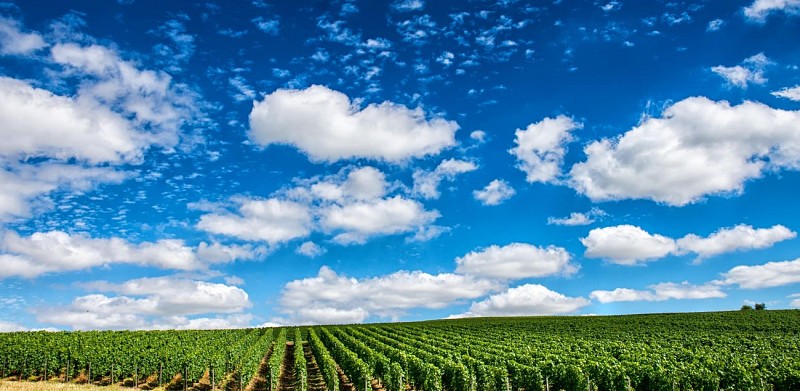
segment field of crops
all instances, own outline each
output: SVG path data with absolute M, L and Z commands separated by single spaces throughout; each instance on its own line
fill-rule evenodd
M 148 389 L 162 387 L 168 390 L 295 390 L 299 391 L 368 390 L 480 391 L 547 390 L 800 390 L 800 311 L 749 311 L 739 312 L 585 317 L 485 318 L 409 323 L 211 331 L 37 332 L 0 334 L 0 355 L 3 381 L 36 381 L 111 384 Z

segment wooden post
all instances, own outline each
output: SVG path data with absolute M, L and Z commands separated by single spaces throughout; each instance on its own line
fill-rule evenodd
M 44 372 L 44 376 L 43 380 L 46 381 L 47 381 L 47 373 L 48 359 L 46 355 L 45 360 Z
M 114 382 L 114 364 L 112 361 L 111 368 L 111 383 L 113 386 Z
M 550 391 L 549 384 L 549 377 L 546 377 L 546 391 Z
M 91 373 L 91 361 L 89 361 L 88 364 L 88 383 L 91 384 L 91 378 L 92 380 Z
M 163 363 L 161 362 L 159 363 L 158 382 L 158 383 L 159 388 L 162 384 Z
M 138 388 L 138 363 L 135 363 L 134 366 L 134 387 Z
M 67 365 L 65 371 L 65 383 L 69 381 L 69 374 L 70 362 L 70 358 L 68 357 L 67 361 Z
M 510 383 L 509 378 L 506 374 L 505 380 L 506 386 L 506 391 L 511 391 L 510 387 Z
M 212 364 L 210 368 L 211 383 L 212 387 L 212 391 L 215 391 L 215 378 L 214 367 Z
M 187 388 L 188 375 L 188 371 L 186 365 L 184 365 L 183 371 L 184 391 L 186 391 L 188 387 Z

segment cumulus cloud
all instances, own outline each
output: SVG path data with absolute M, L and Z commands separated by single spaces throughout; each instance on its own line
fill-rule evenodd
M 653 235 L 636 226 L 628 225 L 621 225 L 611 227 L 597 228 L 590 231 L 587 237 L 580 239 L 586 250 L 584 255 L 588 258 L 602 258 L 614 264 L 627 265 L 634 265 L 660 258 L 676 251 L 677 247 L 673 239 L 657 234 Z
M 147 143 L 146 137 L 134 129 L 128 121 L 118 114 L 92 101 L 84 99 L 76 99 L 55 95 L 49 91 L 33 87 L 26 82 L 6 77 L 0 77 L 0 136 L 4 141 L 0 147 L 0 155 L 9 158 L 21 159 L 30 156 L 47 156 L 63 160 L 74 158 L 84 160 L 92 163 L 129 161 L 141 158 L 142 149 Z
M 501 179 L 495 179 L 482 189 L 473 191 L 473 197 L 484 205 L 487 206 L 493 206 L 498 205 L 509 199 L 515 195 L 516 191 L 511 187 L 509 183 Z
M 746 266 L 737 266 L 722 274 L 723 279 L 721 283 L 729 285 L 737 285 L 741 288 L 746 289 L 759 289 L 786 285 L 800 282 L 800 259 L 796 259 L 792 261 L 770 262 L 762 265 Z
M 765 76 L 765 68 L 772 63 L 763 53 L 759 53 L 744 60 L 742 64 L 733 67 L 719 66 L 712 67 L 711 71 L 722 77 L 732 86 L 746 89 L 749 83 L 761 85 L 765 84 L 768 80 Z
M 601 303 L 605 303 L 635 301 L 662 301 L 672 299 L 696 299 L 723 298 L 727 296 L 716 284 L 692 285 L 687 282 L 677 283 L 668 282 L 650 285 L 648 290 L 639 290 L 624 288 L 618 288 L 611 291 L 597 290 L 591 292 L 590 298 Z
M 307 236 L 312 230 L 312 217 L 311 212 L 307 206 L 296 202 L 274 198 L 266 199 L 250 199 L 238 198 L 233 200 L 239 204 L 237 213 L 229 212 L 211 213 L 201 216 L 196 228 L 209 232 L 251 241 L 261 241 L 274 245 Z
M 209 232 L 226 235 L 249 241 L 264 241 L 272 245 L 278 245 L 292 240 L 306 237 L 314 231 L 333 235 L 333 241 L 341 245 L 360 244 L 373 237 L 411 233 L 415 233 L 413 240 L 429 240 L 446 231 L 447 227 L 435 227 L 431 225 L 440 215 L 438 211 L 426 209 L 420 202 L 397 195 L 391 195 L 398 187 L 387 183 L 384 173 L 373 167 L 347 167 L 334 175 L 295 180 L 295 186 L 276 191 L 270 199 L 262 200 L 235 196 L 232 201 L 239 205 L 238 212 L 234 213 L 204 204 L 204 209 L 212 212 L 201 217 L 197 227 Z
M 800 102 L 800 85 L 797 85 L 793 87 L 786 87 L 782 89 L 777 91 L 773 91 L 771 94 L 775 96 L 791 100 Z
M 598 208 L 594 207 L 589 211 L 585 213 L 577 212 L 573 212 L 567 217 L 560 218 L 552 217 L 548 217 L 548 225 L 577 226 L 588 225 L 594 223 L 598 217 L 599 218 L 606 216 L 606 212 Z
M 450 318 L 486 316 L 520 316 L 549 315 L 573 313 L 591 303 L 583 297 L 569 297 L 537 284 L 526 284 L 515 288 L 511 288 L 502 293 L 491 295 L 485 300 L 473 303 L 467 312 L 454 316 Z
M 749 225 L 741 224 L 731 228 L 723 228 L 704 238 L 691 233 L 676 241 L 680 252 L 690 252 L 698 254 L 698 260 L 722 254 L 740 250 L 759 249 L 770 247 L 778 242 L 795 238 L 796 233 L 781 225 L 776 225 L 770 228 L 755 229 Z
M 188 315 L 215 314 L 238 314 L 226 320 L 243 319 L 240 313 L 251 306 L 247 293 L 238 287 L 223 284 L 169 277 L 156 277 L 131 280 L 118 284 L 99 282 L 84 284 L 85 288 L 101 292 L 110 292 L 118 295 L 114 296 L 98 293 L 76 297 L 68 306 L 36 309 L 38 322 L 67 326 L 73 329 L 114 329 L 191 328 L 226 328 L 225 318 L 204 318 L 188 319 Z M 249 324 L 249 315 L 245 316 Z
M 118 263 L 178 270 L 189 270 L 204 269 L 208 264 L 226 263 L 238 259 L 252 259 L 261 254 L 261 250 L 248 246 L 227 246 L 216 243 L 202 243 L 196 248 L 186 246 L 182 240 L 170 239 L 134 244 L 120 238 L 92 238 L 84 234 L 71 234 L 60 231 L 38 232 L 23 237 L 11 230 L 3 234 L 0 244 L 0 256 L 4 266 L 0 271 L 0 278 L 15 276 L 31 278 L 47 273 L 81 270 Z
M 595 201 L 627 199 L 648 199 L 674 206 L 681 206 L 702 200 L 705 196 L 715 194 L 729 194 L 741 192 L 747 180 L 761 177 L 766 169 L 798 169 L 800 165 L 800 112 L 775 109 L 763 104 L 748 101 L 732 107 L 727 101 L 716 102 L 703 97 L 694 97 L 682 100 L 667 108 L 660 118 L 646 118 L 637 126 L 615 139 L 605 139 L 590 143 L 584 150 L 588 160 L 574 165 L 570 172 L 570 185 L 580 193 Z
M 800 13 L 800 0 L 756 0 L 751 4 L 743 9 L 744 14 L 748 20 L 764 23 L 768 15 L 777 12 L 784 12 L 788 14 L 795 14 Z
M 43 38 L 37 33 L 30 33 L 22 32 L 19 22 L 8 18 L 0 17 L 0 54 L 5 55 L 27 55 L 32 53 L 47 46 Z
M 502 247 L 495 245 L 469 253 L 456 259 L 456 273 L 481 277 L 508 280 L 559 275 L 567 276 L 573 274 L 580 268 L 576 265 L 571 263 L 571 255 L 563 248 L 554 246 L 542 247 L 524 243 L 512 243 Z
M 308 257 L 313 258 L 317 256 L 322 255 L 326 250 L 315 243 L 310 241 L 306 241 L 301 244 L 296 250 L 297 253 Z
M 439 186 L 443 179 L 454 180 L 457 175 L 477 170 L 478 166 L 474 163 L 468 161 L 453 159 L 448 159 L 441 162 L 433 171 L 415 170 L 413 174 L 414 183 L 412 193 L 427 199 L 436 199 L 440 197 Z
M 470 133 L 470 138 L 474 140 L 479 143 L 484 143 L 486 140 L 486 136 L 487 138 L 486 132 L 485 132 L 481 130 L 476 130 Z
M 322 229 L 329 232 L 339 232 L 333 239 L 337 242 L 343 244 L 362 243 L 370 237 L 380 235 L 389 235 L 410 232 L 426 226 L 436 220 L 441 215 L 436 211 L 427 211 L 420 202 L 396 196 L 391 198 L 362 202 L 355 202 L 344 205 L 333 205 L 320 211 L 321 215 L 320 222 Z
M 339 274 L 327 267 L 322 267 L 317 276 L 288 282 L 284 287 L 280 297 L 280 311 L 289 317 L 283 323 L 304 324 L 341 323 L 356 323 L 364 321 L 368 316 L 395 317 L 412 308 L 427 308 L 432 309 L 443 308 L 456 302 L 480 297 L 491 291 L 499 288 L 498 283 L 473 277 L 447 273 L 433 275 L 419 271 L 399 271 L 388 275 L 358 279 Z
M 759 249 L 770 247 L 776 243 L 796 237 L 796 233 L 781 225 L 756 229 L 751 226 L 742 224 L 729 228 L 722 228 L 707 237 L 701 237 L 695 234 L 689 234 L 676 240 L 662 235 L 648 233 L 639 227 L 630 225 L 623 225 L 593 229 L 587 237 L 580 239 L 586 248 L 585 256 L 592 258 L 603 258 L 612 263 L 624 265 L 634 265 L 664 257 L 671 254 L 681 255 L 690 253 L 697 254 L 696 263 L 709 257 L 736 251 Z
M 250 139 L 260 146 L 275 144 L 291 145 L 301 150 L 314 161 L 334 162 L 345 159 L 362 158 L 398 163 L 409 159 L 435 155 L 444 149 L 455 145 L 455 133 L 459 127 L 456 123 L 437 117 L 428 120 L 420 107 L 413 110 L 388 101 L 380 104 L 371 104 L 362 109 L 344 94 L 319 85 L 315 85 L 302 90 L 290 90 L 280 89 L 264 97 L 263 101 L 255 103 L 250 115 Z
M 100 45 L 81 46 L 73 43 L 56 44 L 51 50 L 52 59 L 66 68 L 67 75 L 74 73 L 95 78 L 93 83 L 82 83 L 78 94 L 81 99 L 89 99 L 130 117 L 130 123 L 143 131 L 149 143 L 170 147 L 177 144 L 180 127 L 195 115 L 196 109 L 193 95 L 175 85 L 167 73 L 148 70 L 140 70 L 132 62 L 122 59 L 116 51 Z
M 571 131 L 582 128 L 583 125 L 564 115 L 560 115 L 555 118 L 546 118 L 539 122 L 530 124 L 526 129 L 516 129 L 514 142 L 517 146 L 508 151 L 517 158 L 519 169 L 526 173 L 526 180 L 531 183 L 535 182 L 552 183 L 556 182 L 561 175 L 563 161 L 566 150 L 566 146 L 572 139 Z
M 9 185 L 0 190 L 1 203 L 0 220 L 29 217 L 34 207 L 47 204 L 46 195 L 57 190 L 89 190 L 103 183 L 118 183 L 132 175 L 120 171 L 119 165 L 141 163 L 145 152 L 154 144 L 169 150 L 178 143 L 181 126 L 195 116 L 194 95 L 177 87 L 165 73 L 138 69 L 133 63 L 123 60 L 117 51 L 100 45 L 80 46 L 73 43 L 59 43 L 51 48 L 51 61 L 62 66 L 51 71 L 67 85 L 74 84 L 78 89 L 71 95 L 59 95 L 25 81 L 7 77 L 0 77 L 0 136 L 4 141 L 0 146 L 0 175 Z M 8 23 L 0 21 L 1 36 L 8 37 Z M 34 34 L 15 43 L 29 47 Z

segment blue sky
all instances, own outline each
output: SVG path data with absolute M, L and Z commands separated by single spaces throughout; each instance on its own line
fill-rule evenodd
M 800 1 L 516 1 L 434 2 L 425 0 L 300 2 L 165 2 L 159 1 L 0 2 L 0 266 L 0 330 L 196 328 L 435 319 L 447 317 L 562 314 L 567 315 L 729 310 L 760 301 L 775 309 L 800 307 L 799 209 L 796 192 L 800 183 L 800 85 Z

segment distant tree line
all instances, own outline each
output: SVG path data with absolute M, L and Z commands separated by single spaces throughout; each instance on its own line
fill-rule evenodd
M 757 303 L 753 306 L 755 307 L 748 305 L 744 305 L 739 309 L 742 311 L 759 310 L 757 311 L 765 310 L 766 308 L 766 304 L 764 303 Z

